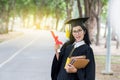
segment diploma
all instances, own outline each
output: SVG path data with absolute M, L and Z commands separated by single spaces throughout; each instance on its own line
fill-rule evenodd
M 60 41 L 59 39 L 58 41 L 58 35 L 57 37 L 53 31 L 51 31 L 51 33 L 54 39 L 56 45 L 64 44 Z

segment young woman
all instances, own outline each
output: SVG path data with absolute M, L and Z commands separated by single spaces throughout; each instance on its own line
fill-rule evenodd
M 72 19 L 66 23 L 71 25 L 71 32 L 69 41 L 66 42 L 62 47 L 59 53 L 57 50 L 59 49 L 59 45 L 55 45 L 55 49 L 56 53 L 54 57 L 52 65 L 51 76 L 52 80 L 95 80 L 95 63 L 93 51 L 91 47 L 90 46 L 90 42 L 88 32 L 86 28 L 84 23 L 86 22 L 88 18 L 79 18 L 75 19 Z M 67 64 L 66 66 L 66 61 L 69 56 L 69 55 L 73 48 L 75 48 L 72 54 L 72 56 L 80 56 L 85 55 L 87 59 L 89 59 L 90 60 L 86 67 L 84 68 L 77 69 L 76 67 L 71 64 Z

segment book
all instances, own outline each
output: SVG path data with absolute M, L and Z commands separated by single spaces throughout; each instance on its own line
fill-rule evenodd
M 79 56 L 69 57 L 71 58 L 68 57 L 66 61 L 66 64 L 72 64 L 75 68 L 80 69 L 81 68 L 85 68 L 89 62 L 89 59 L 86 59 L 86 56 L 82 55 L 84 56 Z
M 77 58 L 73 57 L 75 58 L 71 58 L 70 64 L 72 64 L 75 68 L 80 69 L 81 68 L 85 68 L 89 62 L 89 59 L 83 58 Z

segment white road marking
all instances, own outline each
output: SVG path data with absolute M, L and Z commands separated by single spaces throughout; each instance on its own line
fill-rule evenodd
M 5 64 L 9 62 L 17 55 L 21 52 L 26 48 L 31 45 L 31 44 L 37 40 L 38 39 L 35 39 L 33 40 L 25 46 L 16 52 L 10 57 L 5 61 L 0 64 L 0 68 L 2 68 Z

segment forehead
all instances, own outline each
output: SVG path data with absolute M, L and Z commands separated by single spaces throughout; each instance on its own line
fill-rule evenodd
M 82 27 L 80 26 L 76 26 L 71 29 L 74 30 L 82 29 Z

